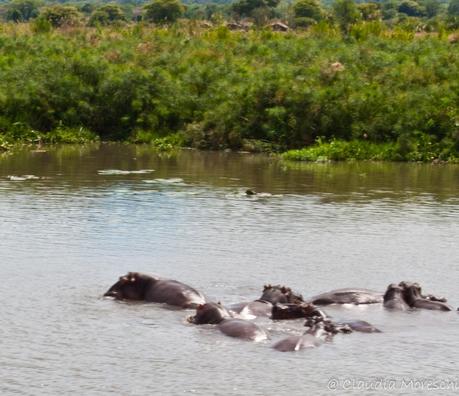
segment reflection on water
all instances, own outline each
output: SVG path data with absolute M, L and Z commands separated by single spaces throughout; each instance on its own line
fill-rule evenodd
M 133 270 L 156 273 L 185 281 L 226 304 L 257 298 L 264 283 L 285 283 L 307 296 L 338 287 L 356 286 L 384 290 L 389 283 L 405 280 L 419 281 L 430 292 L 447 296 L 454 307 L 458 307 L 459 166 L 447 165 L 358 163 L 344 164 L 291 164 L 261 155 L 184 151 L 171 155 L 157 155 L 148 146 L 110 145 L 49 148 L 47 152 L 18 152 L 0 157 L 0 243 L 2 279 L 0 293 L 3 298 L 1 317 L 0 390 L 2 394 L 172 394 L 283 394 L 287 395 L 326 394 L 329 377 L 456 377 L 458 314 L 431 312 L 389 313 L 380 307 L 328 308 L 332 317 L 368 320 L 385 332 L 377 335 L 358 334 L 336 337 L 332 344 L 295 354 L 278 354 L 269 347 L 285 333 L 298 334 L 303 330 L 301 320 L 281 324 L 261 319 L 260 324 L 269 330 L 272 340 L 258 344 L 234 341 L 207 327 L 193 327 L 184 320 L 191 312 L 168 310 L 153 304 L 121 304 L 99 298 L 120 274 Z M 248 187 L 260 193 L 251 197 L 244 194 Z

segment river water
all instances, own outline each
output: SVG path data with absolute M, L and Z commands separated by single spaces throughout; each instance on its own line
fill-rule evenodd
M 459 165 L 353 163 L 345 164 L 286 164 L 267 156 L 238 153 L 183 151 L 173 154 L 158 154 L 146 146 L 109 144 L 17 152 L 0 156 L 0 294 L 2 301 L 0 335 L 0 393 L 28 395 L 145 395 L 160 394 L 245 395 L 372 394 L 427 394 L 433 387 L 442 388 L 441 394 L 458 394 L 459 313 L 455 312 L 388 312 L 380 306 L 327 308 L 326 312 L 338 319 L 365 319 L 382 330 L 382 334 L 337 335 L 332 342 L 318 348 L 283 354 L 270 348 L 274 342 L 288 334 L 301 334 L 302 320 L 276 324 L 266 319 L 258 322 L 270 332 L 271 339 L 257 344 L 228 338 L 210 326 L 196 327 L 184 320 L 194 312 L 175 310 L 158 305 L 118 303 L 100 296 L 126 271 L 141 271 L 181 280 L 203 291 L 209 298 L 229 304 L 258 298 L 265 283 L 286 284 L 306 296 L 341 287 L 364 287 L 384 291 L 388 284 L 404 280 L 420 282 L 425 292 L 446 296 L 455 309 L 459 303 Z M 244 192 L 249 187 L 260 194 L 248 198 Z

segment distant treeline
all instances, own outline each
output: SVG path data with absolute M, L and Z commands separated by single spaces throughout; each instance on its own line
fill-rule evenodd
M 280 19 L 291 27 L 306 28 L 322 21 L 339 24 L 343 28 L 350 24 L 362 21 L 384 21 L 387 26 L 408 25 L 420 30 L 436 30 L 440 25 L 449 29 L 459 28 L 459 0 L 392 0 L 370 1 L 338 0 L 292 0 L 186 0 L 182 3 L 178 0 L 124 0 L 112 1 L 64 0 L 58 1 L 36 0 L 16 0 L 5 2 L 0 1 L 0 17 L 7 21 L 24 22 L 37 18 L 42 20 L 42 26 L 47 22 L 53 26 L 76 24 L 101 25 L 118 24 L 130 21 L 143 21 L 159 23 L 172 23 L 179 18 L 198 19 L 219 22 L 224 19 L 236 21 L 247 18 L 257 26 L 266 24 L 269 20 Z
M 0 146 L 15 141 L 36 142 L 83 141 L 88 139 L 117 140 L 152 143 L 165 148 L 175 145 L 186 145 L 206 149 L 232 149 L 284 151 L 319 144 L 311 150 L 292 153 L 288 158 L 311 160 L 325 158 L 340 159 L 453 160 L 459 158 L 459 34 L 442 22 L 419 24 L 419 18 L 406 18 L 395 26 L 379 19 L 363 20 L 361 11 L 349 14 L 335 7 L 334 19 L 319 17 L 306 28 L 277 33 L 270 28 L 240 23 L 245 30 L 232 31 L 233 26 L 223 20 L 210 23 L 180 19 L 174 23 L 121 22 L 111 26 L 96 23 L 86 26 L 90 19 L 55 26 L 53 20 L 42 17 L 44 10 L 28 23 L 0 23 Z M 351 4 L 359 10 L 355 3 L 345 0 L 334 4 Z M 345 15 L 360 16 L 346 20 Z

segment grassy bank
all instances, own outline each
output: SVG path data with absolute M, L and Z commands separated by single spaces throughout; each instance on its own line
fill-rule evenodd
M 452 141 L 448 143 L 444 141 L 439 143 L 434 141 L 427 135 L 421 135 L 416 138 L 412 138 L 404 141 L 400 138 L 398 142 L 378 143 L 374 143 L 363 140 L 358 140 L 346 141 L 333 139 L 331 142 L 325 142 L 320 139 L 313 145 L 306 148 L 294 150 L 290 150 L 282 154 L 283 159 L 291 161 L 309 161 L 313 162 L 330 161 L 348 161 L 352 160 L 369 161 L 405 161 L 418 162 L 445 161 L 455 163 L 459 163 L 459 158 L 456 154 L 456 150 Z
M 156 28 L 139 25 L 114 28 L 64 28 L 41 33 L 28 24 L 0 24 L 0 142 L 11 141 L 73 142 L 96 139 L 152 143 L 160 147 L 183 145 L 206 149 L 245 149 L 281 151 L 309 147 L 301 151 L 286 154 L 285 158 L 296 159 L 331 158 L 419 160 L 458 158 L 459 144 L 459 54 L 457 44 L 448 42 L 447 33 L 418 36 L 412 32 L 400 29 L 389 30 L 376 22 L 358 24 L 346 38 L 333 26 L 318 24 L 305 32 L 277 33 L 264 30 L 233 32 L 224 27 L 205 29 L 193 25 Z M 430 151 L 419 148 L 425 145 L 436 148 Z

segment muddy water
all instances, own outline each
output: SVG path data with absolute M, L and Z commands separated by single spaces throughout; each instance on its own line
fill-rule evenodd
M 337 336 L 332 343 L 297 353 L 282 353 L 272 350 L 272 343 L 288 334 L 299 334 L 303 329 L 301 320 L 281 324 L 262 319 L 259 323 L 269 331 L 271 340 L 255 344 L 227 338 L 210 326 L 194 327 L 184 321 L 193 311 L 177 311 L 153 304 L 126 304 L 100 298 L 103 293 L 120 275 L 132 270 L 158 274 L 187 282 L 213 298 L 227 304 L 258 298 L 264 283 L 284 283 L 307 296 L 339 287 L 365 287 L 383 291 L 389 283 L 409 280 L 421 282 L 426 292 L 444 295 L 455 308 L 459 305 L 459 167 L 412 164 L 286 164 L 269 157 L 244 154 L 183 151 L 174 155 L 159 155 L 146 146 L 105 145 L 51 148 L 44 151 L 22 151 L 0 157 L 0 295 L 2 299 L 0 335 L 0 393 L 32 395 L 78 394 L 87 395 L 147 395 L 156 394 L 253 395 L 360 394 L 405 393 L 417 394 L 443 387 L 442 394 L 452 394 L 459 389 L 457 366 L 459 347 L 459 315 L 455 312 L 445 313 L 422 311 L 403 313 L 386 312 L 381 306 L 328 308 L 327 312 L 335 318 L 368 320 L 382 330 L 382 334 L 357 334 Z M 244 194 L 247 187 L 261 193 L 250 198 Z

